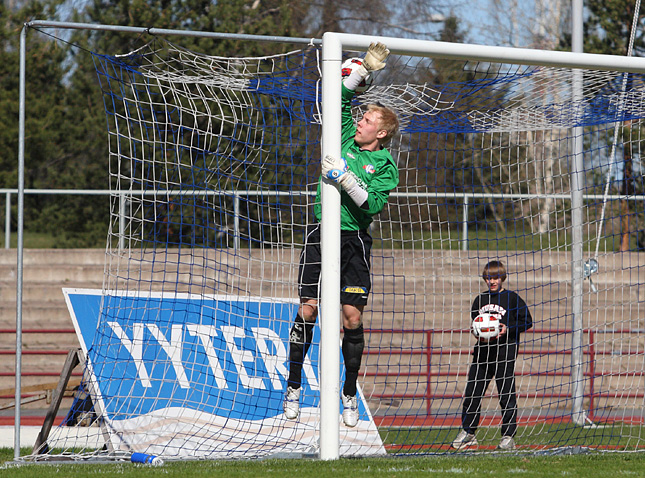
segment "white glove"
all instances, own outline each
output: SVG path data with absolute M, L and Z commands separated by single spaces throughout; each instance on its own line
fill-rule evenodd
M 327 179 L 339 184 L 359 207 L 363 205 L 368 198 L 368 193 L 358 181 L 354 173 L 348 169 L 345 158 L 335 158 L 330 155 L 326 155 L 321 162 L 322 176 Z
M 345 79 L 345 85 L 350 89 L 355 90 L 359 83 L 364 79 L 370 75 L 370 72 L 383 69 L 386 65 L 384 61 L 388 56 L 390 52 L 385 45 L 379 42 L 380 43 L 371 43 L 363 60 L 361 65 L 355 69 L 349 77 Z M 354 75 L 357 75 L 361 78 L 354 77 Z
M 382 43 L 379 42 L 375 43 L 371 43 L 363 60 L 363 65 L 368 72 L 382 70 L 386 65 L 385 61 L 390 53 L 389 49 Z
M 323 177 L 334 182 L 339 183 L 342 176 L 346 174 L 348 170 L 347 164 L 344 158 L 336 158 L 330 155 L 326 155 L 321 162 L 321 172 Z

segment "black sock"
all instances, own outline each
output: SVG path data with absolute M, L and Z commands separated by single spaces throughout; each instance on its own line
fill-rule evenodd
M 362 358 L 364 346 L 364 330 L 362 324 L 356 329 L 350 329 L 344 328 L 344 335 L 342 343 L 342 349 L 346 371 L 346 377 L 343 389 L 343 394 L 347 396 L 355 396 L 357 393 L 357 380 Z
M 303 363 L 312 341 L 314 323 L 308 323 L 298 314 L 296 317 L 290 333 L 289 368 L 288 386 L 295 389 L 300 388 Z

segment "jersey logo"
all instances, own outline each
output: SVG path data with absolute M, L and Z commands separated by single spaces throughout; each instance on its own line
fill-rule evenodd
M 366 164 L 368 165 L 364 165 L 363 168 L 368 174 L 372 174 L 375 172 L 375 168 L 374 165 L 370 164 Z
M 480 308 L 480 313 L 490 313 L 494 315 L 497 315 L 500 319 L 507 313 L 506 309 L 501 306 L 497 304 L 487 304 Z

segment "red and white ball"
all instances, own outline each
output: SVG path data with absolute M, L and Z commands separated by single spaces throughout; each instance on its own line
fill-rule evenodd
M 351 74 L 354 69 L 362 65 L 362 58 L 350 58 L 344 61 L 341 67 L 342 77 L 345 78 Z M 365 78 L 364 78 L 355 90 L 356 94 L 361 94 L 368 90 L 372 84 L 373 81 L 371 75 L 369 75 Z
M 473 334 L 476 338 L 489 340 L 498 336 L 500 332 L 501 328 L 499 317 L 498 315 L 487 313 L 482 313 L 473 320 L 471 328 Z

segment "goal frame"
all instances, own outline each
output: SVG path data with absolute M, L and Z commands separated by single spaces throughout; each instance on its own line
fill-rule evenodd
M 575 69 L 586 68 L 622 72 L 645 73 L 645 58 L 487 46 L 329 32 L 319 39 L 204 32 L 37 20 L 26 23 L 20 33 L 19 121 L 17 225 L 16 333 L 14 457 L 18 459 L 20 452 L 22 330 L 24 195 L 26 72 L 26 36 L 29 28 L 43 28 L 110 31 L 165 36 L 186 36 L 302 44 L 322 44 L 322 122 L 321 155 L 340 155 L 341 139 L 340 114 L 341 78 L 338 74 L 344 49 L 366 50 L 371 42 L 380 41 L 386 44 L 392 53 L 446 59 L 563 67 Z M 340 191 L 335 184 L 322 184 L 322 280 L 320 318 L 321 338 L 321 365 L 320 430 L 320 460 L 339 459 L 339 402 L 340 356 L 338 352 L 340 311 L 338 305 L 340 301 Z M 572 277 L 574 296 L 572 313 L 574 330 L 582 327 L 582 311 L 576 307 L 576 295 L 581 295 L 583 279 L 582 244 L 574 244 L 573 258 Z M 571 193 L 573 204 L 582 204 L 582 185 L 574 182 Z M 575 333 L 572 349 L 580 349 L 581 344 L 575 345 Z M 572 415 L 580 414 L 582 410 L 572 410 Z M 573 393 L 583 393 L 578 386 Z M 574 404 L 581 402 L 574 397 Z
M 639 73 L 645 73 L 645 58 L 625 57 L 585 53 L 524 49 L 370 36 L 328 32 L 323 35 L 322 50 L 323 74 L 322 111 L 322 155 L 340 156 L 340 145 L 341 77 L 335 73 L 340 69 L 343 49 L 366 50 L 371 42 L 379 41 L 387 45 L 392 53 L 455 60 L 471 60 L 496 63 L 506 63 L 541 66 L 557 66 L 575 69 L 589 68 L 599 70 Z M 320 459 L 335 459 L 339 457 L 339 422 L 334 418 L 339 414 L 338 393 L 338 373 L 340 362 L 338 355 L 331 352 L 340 339 L 337 309 L 340 297 L 340 193 L 337 185 L 323 183 L 322 197 L 321 246 L 322 251 L 321 326 L 321 370 L 326 370 L 325 374 L 321 374 L 321 404 Z M 574 213 L 572 256 L 572 315 L 573 319 L 572 362 L 582 358 L 582 286 L 584 279 L 582 249 L 582 207 L 583 185 L 579 178 L 582 152 L 576 147 L 571 194 Z M 574 384 L 572 417 L 575 423 L 582 425 L 586 420 L 582 407 L 583 389 L 581 385 L 583 377 L 582 366 L 574 363 L 572 380 Z M 582 83 L 580 75 L 574 75 L 574 87 L 581 91 Z M 581 145 L 579 138 L 575 138 L 575 144 Z

